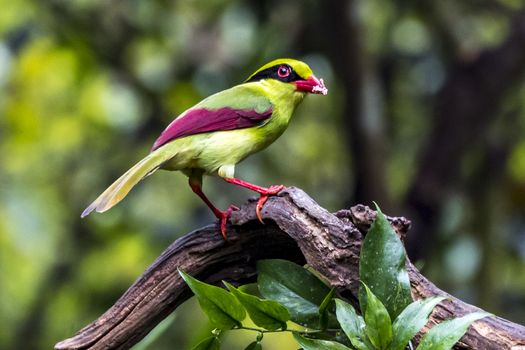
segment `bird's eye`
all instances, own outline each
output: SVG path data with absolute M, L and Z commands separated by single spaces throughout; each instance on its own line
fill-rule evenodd
M 285 65 L 280 65 L 277 71 L 278 76 L 281 78 L 285 78 L 289 76 L 291 72 L 291 68 L 289 66 Z

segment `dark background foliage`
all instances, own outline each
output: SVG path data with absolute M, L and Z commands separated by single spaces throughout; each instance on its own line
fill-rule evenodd
M 385 213 L 410 217 L 414 222 L 408 244 L 409 255 L 423 267 L 422 271 L 446 291 L 516 322 L 525 322 L 525 90 L 525 4 L 519 0 L 408 1 L 364 0 L 204 1 L 0 0 L 0 309 L 0 348 L 47 349 L 103 312 L 174 238 L 215 220 L 189 188 L 183 175 L 159 172 L 137 187 L 125 201 L 104 215 L 93 215 L 81 221 L 78 215 L 108 184 L 147 153 L 153 141 L 173 117 L 209 94 L 239 83 L 260 65 L 279 56 L 305 59 L 330 88 L 328 97 L 310 96 L 298 110 L 287 133 L 267 150 L 239 165 L 238 177 L 263 185 L 278 183 L 302 187 L 323 206 L 333 211 L 352 204 L 378 202 Z M 201 312 L 191 302 L 181 308 L 151 349 L 186 348 L 208 329 Z M 244 201 L 251 193 L 213 179 L 206 179 L 206 191 L 221 207 Z M 287 341 L 294 350 L 293 339 L 265 339 L 284 348 Z M 234 349 L 237 339 L 225 339 Z

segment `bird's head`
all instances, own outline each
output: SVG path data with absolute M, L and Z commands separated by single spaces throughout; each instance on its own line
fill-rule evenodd
M 270 62 L 260 68 L 248 78 L 245 82 L 253 82 L 265 79 L 274 79 L 285 83 L 294 84 L 296 91 L 307 93 L 321 94 L 326 95 L 328 91 L 324 84 L 323 79 L 318 79 L 307 64 L 301 61 L 285 58 L 287 59 L 278 59 Z

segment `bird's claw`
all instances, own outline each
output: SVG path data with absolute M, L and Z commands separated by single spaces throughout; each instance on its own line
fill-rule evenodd
M 286 187 L 283 185 L 272 185 L 263 192 L 260 192 L 260 197 L 256 205 L 256 215 L 259 221 L 263 224 L 264 224 L 264 222 L 261 215 L 261 211 L 264 205 L 270 196 L 276 195 Z
M 238 211 L 239 209 L 238 207 L 234 205 L 230 205 L 225 211 L 221 212 L 220 217 L 220 226 L 221 234 L 224 240 L 227 241 L 227 233 L 226 229 L 227 221 L 229 217 L 233 211 Z
M 260 223 L 264 224 L 264 222 L 261 215 L 261 210 L 263 207 L 268 198 L 268 195 L 261 195 L 261 196 L 257 202 L 256 207 L 256 215 Z

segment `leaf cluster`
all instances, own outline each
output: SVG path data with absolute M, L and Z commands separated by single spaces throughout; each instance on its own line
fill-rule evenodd
M 201 282 L 181 271 L 180 274 L 197 297 L 201 307 L 216 329 L 211 336 L 199 343 L 193 349 L 220 349 L 220 332 L 235 329 L 258 331 L 257 339 L 244 349 L 262 349 L 262 335 L 271 332 L 292 332 L 296 341 L 305 350 L 327 349 L 340 350 L 348 349 L 365 350 L 405 350 L 412 339 L 428 322 L 431 313 L 435 306 L 446 298 L 439 296 L 422 300 L 412 301 L 409 278 L 405 267 L 406 255 L 403 245 L 378 207 L 378 214 L 363 243 L 360 261 L 360 271 L 361 287 L 359 293 L 360 315 L 350 303 L 337 296 L 335 289 L 328 286 L 307 269 L 286 260 L 263 260 L 258 262 L 258 289 L 262 298 L 247 293 L 227 282 L 222 282 L 227 290 Z M 445 321 L 429 329 L 422 337 L 416 350 L 449 350 L 463 335 L 473 322 L 489 315 L 484 312 L 478 312 Z M 242 324 L 248 314 L 257 328 L 246 327 Z M 295 325 L 289 330 L 289 323 Z

